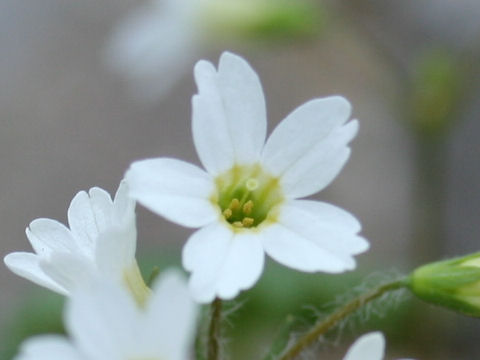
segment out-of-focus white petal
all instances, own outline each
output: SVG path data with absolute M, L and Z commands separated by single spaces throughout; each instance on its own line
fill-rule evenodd
M 368 242 L 363 238 L 357 235 L 361 228 L 359 223 L 355 217 L 346 211 L 340 208 L 324 202 L 305 200 L 291 200 L 284 205 L 281 212 L 279 222 L 288 228 L 293 229 L 303 237 L 310 240 L 319 246 L 340 257 L 349 257 L 365 251 L 369 248 Z
M 189 347 L 192 342 L 194 333 L 197 307 L 190 295 L 187 285 L 186 279 L 177 271 L 171 270 L 161 274 L 153 286 L 153 292 L 148 304 L 145 314 L 147 325 L 144 330 L 144 336 L 148 340 L 144 343 L 148 348 L 149 353 L 156 354 L 160 359 L 179 360 L 183 360 L 188 358 Z
M 359 338 L 355 342 L 350 348 L 345 356 L 343 360 L 382 360 L 384 356 L 385 345 L 385 341 L 382 333 L 378 332 L 374 332 L 363 335 Z
M 105 52 L 106 63 L 118 74 L 126 79 L 129 83 L 132 94 L 140 100 L 155 101 L 166 93 L 182 75 L 192 63 L 198 47 L 198 39 L 201 35 L 195 21 L 197 1 L 179 0 L 152 0 L 139 7 L 118 25 L 114 32 Z
M 125 269 L 130 268 L 135 261 L 136 241 L 137 233 L 135 223 L 135 217 L 130 222 L 126 222 L 123 226 L 114 228 L 99 235 L 97 242 L 97 246 L 95 256 L 95 262 L 100 272 L 106 276 L 113 278 L 121 278 L 124 274 Z
M 39 265 L 45 274 L 62 287 L 66 289 L 69 293 L 79 286 L 81 286 L 89 281 L 94 277 L 97 270 L 91 260 L 77 253 L 61 252 L 55 252 L 47 259 L 39 259 Z
M 358 124 L 355 120 L 343 126 L 350 115 L 350 104 L 344 98 L 336 96 L 327 98 L 312 100 L 301 106 L 294 111 L 278 125 L 266 143 L 263 155 L 263 166 L 272 174 L 280 177 L 286 196 L 293 198 L 308 196 L 324 188 L 333 180 L 344 165 L 350 154 L 348 143 L 356 134 L 358 129 Z
M 99 234 L 107 229 L 111 224 L 113 204 L 109 194 L 101 188 L 92 188 L 88 193 L 84 191 L 80 191 L 72 200 L 68 210 L 68 220 L 70 229 L 78 244 L 87 256 L 94 258 L 95 242 Z
M 198 94 L 193 97 L 192 102 L 193 109 L 192 124 L 194 141 L 200 160 L 209 173 L 216 175 L 230 169 L 234 164 L 243 165 L 257 162 L 265 139 L 266 131 L 266 110 L 263 92 L 258 76 L 244 59 L 231 53 L 225 52 L 221 56 L 217 72 L 212 64 L 206 61 L 199 61 L 195 67 L 195 78 L 198 88 Z
M 40 218 L 31 222 L 26 230 L 26 234 L 28 239 L 36 253 L 43 257 L 48 257 L 53 251 L 79 251 L 69 230 L 62 224 L 55 220 Z
M 261 243 L 261 234 L 247 231 L 235 233 L 224 224 L 216 223 L 201 229 L 192 235 L 183 249 L 183 264 L 186 269 L 192 272 L 189 285 L 193 296 L 198 302 L 210 302 L 217 296 L 223 299 L 232 299 L 242 290 L 250 288 L 258 279 L 263 269 L 264 259 L 264 254 Z
M 136 356 L 137 347 L 135 343 L 139 333 L 141 324 L 139 320 L 140 315 L 139 310 L 130 295 L 121 287 L 117 284 L 99 280 L 90 282 L 76 289 L 67 305 L 65 323 L 76 346 L 85 354 L 87 359 L 98 360 L 113 359 L 120 360 L 132 355 Z
M 178 224 L 188 227 L 199 227 L 212 222 L 219 217 L 219 210 L 215 208 L 210 199 L 214 191 L 215 185 L 211 176 L 194 165 L 176 159 L 158 158 L 140 161 L 133 163 L 126 175 L 130 188 L 130 195 L 151 210 Z
M 52 335 L 45 335 L 31 338 L 22 343 L 19 355 L 14 358 L 14 360 L 51 360 L 55 359 L 62 360 L 86 360 L 84 356 L 78 352 L 68 340 L 62 336 Z
M 12 272 L 33 282 L 63 295 L 67 295 L 68 292 L 65 288 L 54 281 L 48 276 L 40 266 L 39 261 L 40 257 L 34 254 L 25 252 L 15 252 L 7 255 L 4 259 L 5 264 Z

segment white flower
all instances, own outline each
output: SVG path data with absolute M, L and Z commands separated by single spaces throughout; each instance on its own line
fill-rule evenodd
M 115 72 L 124 77 L 131 86 L 132 93 L 141 99 L 155 100 L 168 90 L 181 76 L 190 65 L 199 46 L 203 33 L 198 16 L 202 3 L 209 0 L 149 0 L 136 9 L 123 21 L 118 25 L 106 49 L 106 62 Z
M 218 71 L 207 61 L 199 61 L 195 67 L 195 77 L 199 91 L 193 98 L 193 138 L 200 159 L 206 171 L 180 160 L 165 158 L 150 159 L 133 163 L 126 176 L 133 197 L 151 210 L 180 225 L 200 229 L 191 236 L 183 250 L 183 266 L 192 272 L 189 286 L 196 301 L 208 302 L 217 297 L 228 299 L 235 297 L 240 290 L 250 288 L 260 276 L 264 265 L 264 252 L 282 264 L 301 271 L 338 273 L 355 268 L 354 256 L 368 249 L 368 242 L 357 235 L 361 228 L 359 223 L 352 215 L 337 207 L 323 202 L 296 199 L 316 193 L 326 187 L 337 175 L 350 156 L 349 141 L 357 134 L 358 124 L 356 120 L 346 123 L 350 115 L 350 106 L 347 100 L 337 96 L 312 100 L 299 107 L 278 125 L 266 142 L 266 112 L 264 96 L 258 77 L 245 60 L 231 53 L 221 55 Z
M 61 294 L 69 295 L 73 288 L 86 279 L 98 273 L 127 285 L 140 300 L 146 290 L 135 259 L 136 241 L 135 202 L 128 197 L 128 189 L 126 183 L 122 181 L 113 201 L 107 192 L 97 187 L 90 189 L 88 194 L 84 191 L 78 192 L 71 202 L 68 211 L 69 228 L 55 220 L 43 218 L 33 220 L 25 231 L 35 253 L 19 252 L 10 253 L 3 259 L 8 268 L 16 274 Z
M 104 282 L 96 282 L 91 286 L 74 291 L 65 311 L 65 324 L 71 339 L 60 336 L 40 336 L 29 339 L 22 344 L 20 353 L 14 360 L 186 360 L 192 341 L 196 316 L 196 308 L 190 296 L 184 280 L 176 272 L 170 272 L 161 276 L 156 282 L 151 296 L 143 309 L 139 308 L 125 290 L 116 283 Z
M 383 334 L 379 332 L 373 332 L 364 335 L 357 339 L 353 345 L 351 346 L 343 360 L 381 360 L 384 358 L 385 346 L 385 340 Z M 402 359 L 405 360 L 410 360 L 408 359 Z

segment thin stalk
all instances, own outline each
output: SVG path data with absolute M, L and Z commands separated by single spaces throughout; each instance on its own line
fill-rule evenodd
M 207 359 L 210 360 L 219 360 L 220 356 L 220 348 L 219 343 L 221 323 L 222 303 L 221 299 L 217 298 L 211 303 L 211 317 L 210 324 L 208 332 L 208 336 Z
M 297 340 L 286 352 L 279 360 L 293 360 L 304 350 L 314 342 L 322 335 L 326 333 L 342 320 L 362 307 L 371 301 L 379 297 L 388 292 L 396 290 L 404 287 L 407 285 L 406 278 L 402 278 L 382 285 L 364 294 L 360 295 L 346 304 L 330 315 L 324 320 L 316 325 L 308 332 Z

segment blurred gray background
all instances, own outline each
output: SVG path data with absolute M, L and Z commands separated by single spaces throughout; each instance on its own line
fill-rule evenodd
M 1 232 L 0 251 L 2 257 L 11 251 L 30 250 L 24 231 L 29 222 L 38 217 L 50 217 L 65 223 L 68 204 L 77 191 L 99 186 L 113 193 L 131 161 L 147 157 L 169 156 L 199 163 L 190 136 L 190 98 L 196 90 L 190 68 L 165 97 L 154 103 L 143 103 L 131 98 L 123 80 L 107 69 L 102 61 L 102 53 L 114 26 L 139 2 L 124 0 L 79 1 L 69 0 L 2 0 L 0 4 L 0 225 Z M 321 3 L 327 10 L 327 26 L 317 38 L 262 46 L 236 42 L 227 48 L 246 57 L 261 78 L 266 95 L 270 130 L 293 109 L 309 99 L 340 93 L 353 103 L 353 117 L 360 119 L 360 131 L 352 146 L 352 157 L 336 181 L 316 198 L 332 202 L 356 214 L 363 224 L 363 234 L 371 243 L 371 251 L 358 257 L 359 269 L 379 271 L 393 267 L 405 272 L 418 263 L 414 250 L 423 241 L 415 236 L 415 223 L 422 200 L 418 198 L 418 138 L 406 121 L 404 76 L 412 71 L 412 66 L 425 49 L 436 47 L 468 59 L 475 65 L 480 47 L 480 2 L 474 0 L 442 1 L 336 1 Z M 442 173 L 445 177 L 441 214 L 445 239 L 431 252 L 442 257 L 478 251 L 480 232 L 480 198 L 479 133 L 478 70 L 468 75 L 469 94 L 464 101 L 456 123 L 442 141 Z M 161 219 L 138 206 L 139 252 L 160 251 L 163 243 L 180 249 L 190 232 Z M 13 275 L 4 267 L 0 274 L 0 330 L 19 301 L 29 295 L 32 284 Z M 203 47 L 200 56 L 216 62 L 223 48 Z M 467 335 L 478 341 L 478 328 L 469 320 L 462 327 L 472 329 Z

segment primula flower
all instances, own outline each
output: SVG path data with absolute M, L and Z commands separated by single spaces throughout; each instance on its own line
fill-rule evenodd
M 351 346 L 343 360 L 380 360 L 384 359 L 385 345 L 385 340 L 383 334 L 379 332 L 373 332 L 364 335 L 357 339 L 353 345 Z M 402 359 L 405 360 L 410 360 L 408 359 Z
M 107 192 L 97 187 L 91 188 L 88 193 L 84 191 L 78 192 L 71 202 L 68 211 L 69 228 L 55 220 L 42 218 L 32 221 L 26 231 L 26 235 L 35 253 L 21 252 L 10 253 L 4 259 L 5 264 L 14 273 L 61 294 L 69 295 L 73 288 L 86 279 L 98 273 L 126 284 L 140 302 L 148 291 L 141 277 L 135 258 L 136 243 L 135 202 L 128 197 L 127 183 L 121 182 L 113 201 Z
M 71 339 L 55 335 L 39 336 L 29 339 L 22 344 L 20 353 L 14 360 L 168 360 L 186 360 L 192 341 L 196 315 L 196 308 L 183 279 L 176 272 L 168 272 L 160 277 L 154 285 L 151 296 L 143 309 L 139 308 L 125 290 L 116 283 L 97 281 L 85 288 L 76 288 L 67 305 L 65 315 L 65 324 Z
M 194 71 L 199 93 L 193 97 L 193 136 L 198 155 L 206 171 L 180 160 L 165 158 L 149 159 L 133 163 L 126 176 L 133 197 L 148 208 L 170 220 L 183 226 L 200 229 L 191 236 L 183 250 L 183 266 L 192 273 L 189 286 L 197 302 L 208 302 L 217 297 L 228 299 L 235 297 L 240 290 L 250 288 L 258 280 L 264 265 L 264 252 L 282 264 L 301 271 L 338 273 L 355 268 L 354 256 L 368 249 L 368 242 L 357 235 L 361 228 L 359 223 L 352 215 L 337 207 L 323 202 L 297 199 L 311 195 L 325 188 L 337 175 L 350 156 L 349 141 L 357 134 L 358 122 L 354 120 L 347 123 L 350 115 L 350 104 L 344 98 L 337 96 L 311 100 L 298 108 L 279 124 L 265 144 L 267 122 L 265 102 L 261 84 L 256 74 L 243 58 L 227 52 L 221 56 L 218 70 L 208 61 L 198 61 Z

